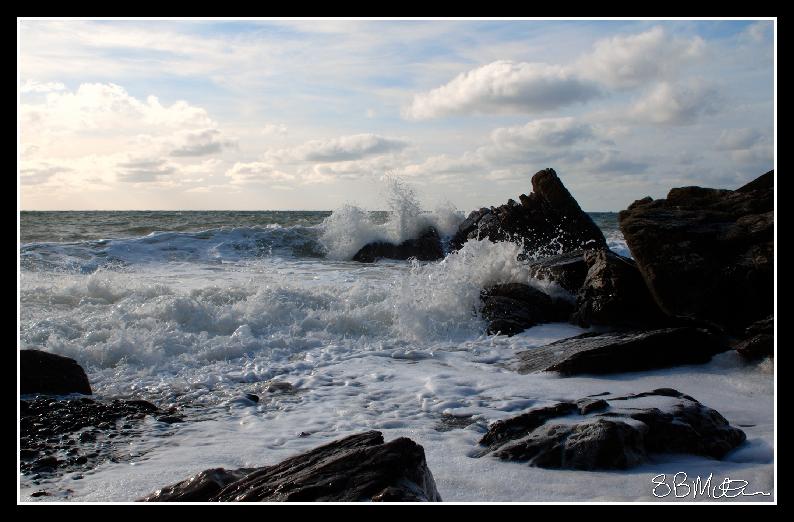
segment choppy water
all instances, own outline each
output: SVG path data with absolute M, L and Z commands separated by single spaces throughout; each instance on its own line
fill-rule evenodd
M 720 403 L 729 415 L 771 418 L 771 393 L 764 370 L 748 370 L 730 358 L 707 370 L 686 370 L 678 373 L 646 372 L 640 385 L 619 378 L 564 380 L 514 375 L 503 367 L 516 351 L 586 331 L 565 323 L 542 325 L 511 338 L 485 335 L 485 324 L 477 313 L 480 289 L 490 283 L 516 281 L 537 285 L 517 259 L 518 247 L 510 243 L 471 242 L 439 263 L 384 261 L 369 265 L 348 261 L 360 247 L 375 239 L 402 241 L 430 222 L 448 236 L 464 216 L 453 207 L 421 212 L 411 194 L 398 191 L 387 212 L 368 212 L 352 206 L 326 212 L 25 212 L 21 213 L 20 347 L 46 350 L 75 358 L 87 371 L 96 394 L 105 397 L 141 397 L 163 405 L 198 404 L 213 415 L 189 424 L 170 439 L 135 442 L 147 448 L 145 460 L 103 465 L 76 482 L 64 477 L 54 481 L 68 500 L 131 500 L 194 472 L 214 466 L 263 465 L 362 429 L 381 429 L 388 439 L 405 434 L 424 445 L 441 494 L 447 500 L 548 500 L 554 489 L 517 489 L 513 481 L 555 481 L 564 500 L 591 499 L 570 475 L 533 469 L 527 477 L 525 468 L 474 460 L 467 456 L 488 422 L 555 399 L 623 389 L 630 393 L 668 385 Z M 767 481 L 771 438 L 768 427 L 758 431 L 748 473 Z M 591 214 L 615 251 L 628 256 L 614 213 Z M 647 492 L 624 477 L 606 474 L 610 498 L 640 498 Z M 465 429 L 442 432 L 435 430 L 441 415 L 472 416 L 479 421 Z M 287 395 L 266 392 L 273 380 L 289 382 L 297 392 Z M 708 384 L 732 394 L 732 401 L 721 401 Z M 257 405 L 240 399 L 247 392 L 263 397 Z M 36 488 L 23 481 L 23 498 Z

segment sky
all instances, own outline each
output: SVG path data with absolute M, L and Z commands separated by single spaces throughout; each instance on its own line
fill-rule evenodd
M 499 204 L 531 190 L 530 178 L 536 171 L 551 167 L 586 211 L 618 211 L 646 196 L 662 199 L 672 187 L 690 185 L 735 189 L 774 167 L 775 73 L 774 20 L 140 20 L 20 19 L 18 58 L 19 185 L 21 210 L 332 210 L 348 203 L 371 209 L 385 209 L 384 176 L 397 176 L 414 188 L 425 208 L 451 205 L 463 211 Z

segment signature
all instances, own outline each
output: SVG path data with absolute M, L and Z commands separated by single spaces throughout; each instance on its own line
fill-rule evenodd
M 698 475 L 695 479 L 689 480 L 686 472 L 679 472 L 672 476 L 672 480 L 668 482 L 667 475 L 661 474 L 654 476 L 651 481 L 654 486 L 651 493 L 658 498 L 664 498 L 672 495 L 677 498 L 691 497 L 695 499 L 699 497 L 706 497 L 714 499 L 725 498 L 733 498 L 741 496 L 771 496 L 771 492 L 763 492 L 759 491 L 751 492 L 746 491 L 749 483 L 745 480 L 725 478 L 721 481 L 713 480 L 713 472 L 705 480 Z

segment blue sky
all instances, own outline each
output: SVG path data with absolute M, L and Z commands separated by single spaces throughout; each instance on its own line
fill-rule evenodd
M 20 20 L 19 70 L 21 147 L 20 180 L 22 209 L 333 209 L 350 202 L 372 209 L 382 208 L 382 176 L 393 173 L 413 185 L 427 207 L 450 203 L 462 210 L 501 203 L 529 190 L 532 173 L 552 166 L 587 211 L 619 210 L 643 196 L 663 197 L 671 187 L 692 184 L 733 189 L 774 167 L 774 22 L 769 20 L 603 20 L 330 20 Z

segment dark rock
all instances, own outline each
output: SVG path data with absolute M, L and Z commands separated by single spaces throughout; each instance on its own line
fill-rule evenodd
M 37 393 L 61 395 L 65 394 L 76 393 L 91 395 L 92 391 L 87 377 L 84 371 L 73 359 L 38 350 L 20 350 L 20 393 L 24 395 Z
M 259 402 L 259 398 L 257 395 L 249 393 L 248 393 L 245 395 L 246 399 L 247 399 L 255 403 L 257 403 Z
M 371 431 L 341 439 L 286 460 L 279 464 L 251 470 L 209 470 L 177 484 L 162 489 L 143 499 L 143 501 L 185 501 L 184 495 L 189 495 L 191 501 L 287 501 L 294 502 L 317 501 L 351 502 L 362 501 L 441 501 L 431 473 L 427 467 L 422 447 L 407 438 L 399 438 L 385 444 L 380 432 Z
M 683 316 L 711 321 L 734 333 L 739 333 L 750 324 L 773 314 L 774 270 L 774 247 L 773 170 L 735 191 L 692 187 L 675 188 L 670 191 L 666 199 L 654 200 L 647 198 L 635 202 L 619 214 L 620 228 L 652 295 L 663 311 L 672 316 Z
M 440 259 L 444 257 L 440 236 L 434 227 L 428 227 L 418 238 L 407 240 L 398 245 L 382 241 L 369 243 L 359 250 L 353 257 L 354 261 L 370 263 L 380 258 L 403 260 L 415 258 L 421 261 L 428 261 Z
M 555 371 L 563 375 L 602 374 L 648 370 L 686 364 L 700 364 L 708 362 L 714 354 L 724 351 L 729 348 L 721 342 L 720 338 L 703 329 L 680 327 L 643 331 L 639 330 L 603 333 L 588 333 L 517 353 L 516 369 L 522 374 L 540 371 Z
M 486 331 L 490 334 L 500 333 L 507 335 L 513 335 L 538 324 L 559 319 L 560 312 L 554 305 L 552 298 L 543 292 L 528 285 L 517 283 L 510 283 L 491 286 L 483 290 L 480 297 L 483 303 L 481 312 L 483 317 L 490 322 Z
M 267 385 L 266 391 L 270 393 L 295 393 L 295 389 L 291 383 L 284 381 L 272 381 Z
M 545 169 L 535 174 L 531 179 L 533 191 L 530 195 L 519 195 L 520 204 L 509 203 L 487 212 L 482 209 L 471 213 L 459 227 L 451 242 L 451 248 L 458 249 L 469 239 L 488 239 L 492 241 L 512 241 L 522 243 L 525 252 L 534 257 L 540 257 L 570 252 L 585 248 L 606 247 L 606 241 L 602 233 L 589 216 L 583 212 L 576 201 L 564 186 L 553 169 Z
M 584 259 L 584 251 L 580 250 L 576 250 L 568 253 L 546 257 L 530 263 L 528 267 L 531 277 L 540 280 L 548 280 L 556 283 L 565 290 L 574 295 L 578 293 L 583 284 L 588 273 L 589 268 Z
M 576 302 L 576 308 L 571 321 L 584 327 L 595 325 L 605 325 L 619 327 L 647 327 L 660 326 L 668 321 L 653 299 L 634 261 L 616 254 L 608 249 L 586 251 L 583 257 L 588 269 L 587 275 L 578 292 Z
M 605 399 L 604 412 L 593 414 L 570 414 L 579 410 L 571 403 L 533 410 L 515 418 L 494 423 L 480 442 L 485 448 L 482 454 L 490 453 L 503 460 L 527 461 L 531 466 L 588 470 L 601 469 L 626 469 L 647 461 L 650 453 L 686 453 L 720 459 L 747 439 L 744 432 L 730 425 L 725 418 L 716 411 L 701 404 L 692 397 L 671 389 L 660 389 L 640 394 Z M 508 437 L 498 437 L 506 424 L 515 427 Z M 516 419 L 537 419 L 542 422 L 515 421 Z M 553 420 L 563 416 L 568 418 L 563 422 Z
M 753 360 L 774 356 L 774 321 L 773 316 L 770 316 L 754 323 L 745 329 L 743 338 L 734 347 L 739 354 L 748 359 Z
M 580 414 L 584 415 L 588 413 L 596 411 L 600 411 L 607 408 L 608 404 L 605 400 L 601 399 L 583 398 L 576 402 L 577 407 Z

